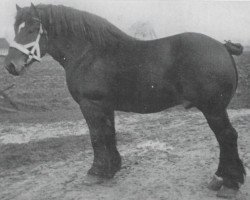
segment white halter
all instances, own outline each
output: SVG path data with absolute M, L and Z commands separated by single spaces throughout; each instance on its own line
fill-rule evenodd
M 41 60 L 41 56 L 39 43 L 41 36 L 44 32 L 43 27 L 42 29 L 42 25 L 40 22 L 40 28 L 37 37 L 35 41 L 24 45 L 22 44 L 20 44 L 15 41 L 13 41 L 9 46 L 17 49 L 25 54 L 29 56 L 27 62 L 27 64 L 30 63 L 31 60 L 34 59 L 40 62 Z M 29 50 L 30 49 L 32 50 Z

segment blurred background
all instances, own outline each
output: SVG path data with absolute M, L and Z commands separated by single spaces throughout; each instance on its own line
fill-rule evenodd
M 13 37 L 13 26 L 16 9 L 14 4 L 17 4 L 22 7 L 29 6 L 32 1 L 35 5 L 40 3 L 47 4 L 61 4 L 94 13 L 107 19 L 121 29 L 131 35 L 135 35 L 134 30 L 138 25 L 142 29 L 153 29 L 156 37 L 163 37 L 187 31 L 200 32 L 208 35 L 221 41 L 228 39 L 242 43 L 246 45 L 250 44 L 250 1 L 186 1 L 140 0 L 66 0 L 1 0 L 0 5 L 0 24 L 1 28 L 0 33 L 0 37 L 5 37 L 10 41 Z M 149 35 L 144 39 L 148 39 Z

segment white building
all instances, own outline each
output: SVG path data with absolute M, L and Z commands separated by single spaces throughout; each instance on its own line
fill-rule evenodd
M 0 56 L 5 56 L 9 53 L 8 52 L 9 45 L 6 39 L 4 38 L 0 38 Z

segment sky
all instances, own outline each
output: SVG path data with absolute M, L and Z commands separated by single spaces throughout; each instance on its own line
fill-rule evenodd
M 90 12 L 105 18 L 122 30 L 128 33 L 129 28 L 136 22 L 147 22 L 151 24 L 159 38 L 168 36 L 184 32 L 199 32 L 212 37 L 220 41 L 229 40 L 236 42 L 240 42 L 246 45 L 250 45 L 250 1 L 216 1 L 212 0 L 208 1 L 180 0 L 111 0 L 34 0 L 0 0 L 0 37 L 6 37 L 10 42 L 13 38 L 14 34 L 13 27 L 16 10 L 16 4 L 22 7 L 29 6 L 32 1 L 35 5 L 40 3 L 47 4 L 61 4 Z

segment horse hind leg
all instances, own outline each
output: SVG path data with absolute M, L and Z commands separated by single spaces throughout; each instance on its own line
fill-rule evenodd
M 209 111 L 202 111 L 210 127 L 214 133 L 219 144 L 220 150 L 220 156 L 218 168 L 215 174 L 215 178 L 210 182 L 209 187 L 214 190 L 219 190 L 216 196 L 227 198 L 235 197 L 239 190 L 240 184 L 244 183 L 245 170 L 242 162 L 239 157 L 237 145 L 237 141 L 238 135 L 236 131 L 232 126 L 227 114 L 226 109 L 220 111 L 218 110 L 213 112 Z

